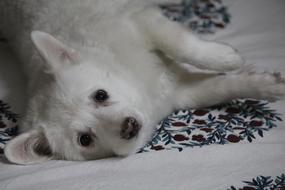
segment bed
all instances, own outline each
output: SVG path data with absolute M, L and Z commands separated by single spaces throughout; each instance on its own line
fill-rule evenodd
M 72 161 L 60 161 L 54 160 L 42 164 L 25 166 L 10 164 L 0 152 L 0 190 L 45 190 L 49 189 L 60 190 L 96 189 L 107 190 L 115 189 L 120 190 L 133 189 L 137 190 L 156 189 L 170 190 L 177 189 L 208 190 L 247 190 L 261 189 L 268 190 L 280 190 L 285 188 L 285 123 L 284 119 L 285 109 L 285 100 L 281 100 L 274 103 L 258 100 L 246 99 L 248 100 L 238 100 L 209 108 L 194 110 L 179 110 L 168 116 L 158 125 L 152 141 L 142 148 L 140 152 L 125 158 L 111 158 L 93 161 L 76 162 Z M 285 0 L 223 0 L 224 6 L 229 9 L 215 9 L 223 15 L 222 21 L 211 23 L 207 25 L 193 23 L 176 15 L 181 8 L 174 3 L 171 9 L 161 7 L 167 16 L 190 26 L 204 38 L 226 42 L 237 48 L 245 59 L 247 64 L 255 64 L 256 70 L 260 71 L 264 70 L 285 72 Z M 6 142 L 16 133 L 17 122 L 24 110 L 26 97 L 25 91 L 26 81 L 18 63 L 10 52 L 4 39 L 0 38 L 0 148 L 4 147 Z M 209 1 L 221 4 L 219 0 Z M 199 0 L 203 3 L 208 1 Z

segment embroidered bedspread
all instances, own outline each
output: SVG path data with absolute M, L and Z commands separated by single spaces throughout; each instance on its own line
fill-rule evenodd
M 207 190 L 211 189 L 224 190 L 256 189 L 265 190 L 278 190 L 285 189 L 285 125 L 284 121 L 285 107 L 285 101 L 270 103 L 266 101 L 249 99 L 242 100 L 238 99 L 225 104 L 198 110 L 178 110 L 159 123 L 151 141 L 136 154 L 126 158 L 115 158 L 84 162 L 52 161 L 39 165 L 25 166 L 9 165 L 2 155 L 0 165 L 0 189 L 13 190 L 27 189 L 31 190 L 46 189 L 101 189 L 105 190 L 118 189 L 160 189 L 167 190 L 180 189 Z M 258 70 L 277 70 L 285 73 L 285 16 L 284 12 L 285 4 L 284 0 L 253 0 L 249 1 L 241 0 L 184 0 L 180 3 L 176 3 L 161 6 L 163 13 L 171 19 L 181 23 L 207 38 L 222 41 L 231 44 L 239 50 L 248 63 L 255 63 Z M 7 51 L 4 40 L 0 41 L 0 155 L 6 143 L 17 134 L 18 122 L 23 111 L 25 96 L 25 80 L 15 60 Z

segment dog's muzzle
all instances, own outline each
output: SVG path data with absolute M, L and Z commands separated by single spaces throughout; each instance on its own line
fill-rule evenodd
M 141 128 L 141 124 L 133 117 L 129 117 L 125 118 L 121 126 L 121 128 L 120 135 L 122 139 L 130 140 L 131 139 L 137 136 Z

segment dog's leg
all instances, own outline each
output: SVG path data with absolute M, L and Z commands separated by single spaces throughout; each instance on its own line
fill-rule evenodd
M 148 8 L 135 15 L 136 21 L 138 24 L 139 28 L 153 45 L 155 49 L 156 48 L 160 50 L 177 61 L 182 62 L 188 63 L 201 69 L 208 69 L 218 71 L 226 71 L 233 70 L 239 68 L 243 65 L 243 61 L 242 57 L 238 54 L 236 50 L 231 47 L 227 45 L 203 40 L 193 34 L 188 30 L 180 24 L 172 21 L 163 16 L 160 10 L 156 8 Z
M 207 107 L 232 100 L 238 98 L 246 98 L 265 99 L 271 101 L 275 101 L 281 99 L 285 94 L 285 79 L 281 77 L 281 73 L 263 73 L 244 72 L 237 74 L 231 74 L 219 75 L 195 82 L 191 79 L 187 80 L 185 78 L 180 82 L 176 91 L 176 96 L 174 101 L 176 102 L 176 108 L 188 107 L 193 108 Z

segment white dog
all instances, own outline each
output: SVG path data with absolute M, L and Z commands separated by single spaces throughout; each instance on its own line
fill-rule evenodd
M 150 139 L 155 126 L 164 117 L 175 109 L 184 108 L 196 108 L 214 105 L 236 98 L 261 98 L 275 101 L 285 94 L 285 84 L 279 73 L 268 73 L 258 74 L 247 71 L 223 74 L 197 74 L 188 71 L 178 63 L 187 63 L 200 69 L 212 70 L 217 73 L 240 69 L 243 65 L 243 60 L 234 49 L 227 45 L 201 40 L 179 24 L 172 22 L 162 15 L 154 0 L 46 0 L 0 0 L 0 27 L 17 55 L 24 64 L 27 75 L 30 79 L 29 94 L 30 98 L 28 104 L 25 117 L 21 125 L 23 133 L 11 141 L 5 149 L 5 155 L 12 162 L 22 164 L 38 163 L 50 159 L 85 160 L 102 158 L 115 155 L 125 156 L 136 152 Z

